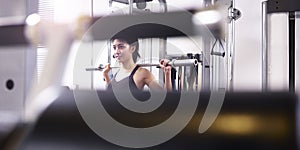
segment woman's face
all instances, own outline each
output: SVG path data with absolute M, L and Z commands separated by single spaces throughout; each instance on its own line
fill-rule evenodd
M 134 48 L 127 43 L 127 42 L 117 39 L 116 38 L 113 42 L 113 45 L 112 45 L 115 58 L 116 59 L 118 60 L 116 61 L 122 62 L 126 61 L 130 59 L 132 59 L 132 53 L 134 52 Z

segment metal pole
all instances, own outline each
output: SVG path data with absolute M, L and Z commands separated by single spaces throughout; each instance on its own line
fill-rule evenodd
M 94 66 L 94 48 L 93 50 L 94 46 L 94 41 L 91 41 L 91 48 L 92 46 L 91 51 L 91 66 Z M 91 89 L 94 89 L 94 74 L 92 71 L 91 76 Z M 90 14 L 93 19 L 94 17 L 94 13 L 93 4 L 94 6 L 93 0 L 91 0 L 91 14 Z
M 263 1 L 265 2 L 262 2 L 262 91 L 267 91 L 268 87 L 268 20 L 267 5 L 267 1 Z
M 129 0 L 129 14 L 132 14 L 133 12 L 133 0 Z
M 289 91 L 291 92 L 295 92 L 295 12 L 289 12 Z
M 232 18 L 230 25 L 231 38 L 230 39 L 230 54 L 231 58 L 230 65 L 230 73 L 229 90 L 232 91 L 233 91 L 234 77 L 234 70 L 235 54 L 235 29 L 234 31 L 235 27 L 235 20 L 236 19 Z M 235 1 L 233 0 L 232 2 L 232 6 L 230 10 L 231 16 L 233 16 L 233 14 L 235 6 Z
M 228 90 L 230 89 L 231 73 L 231 46 L 230 46 L 232 38 L 231 33 L 231 22 L 232 22 L 230 18 L 228 20 L 227 32 L 225 42 L 226 40 L 226 55 L 227 65 L 226 63 L 227 71 L 227 79 L 226 84 L 227 84 L 226 86 Z M 228 9 L 228 16 L 231 16 L 232 3 L 231 1 L 231 5 Z
M 167 52 L 167 37 L 161 37 L 163 38 L 159 38 L 159 46 L 160 50 L 159 52 L 159 56 L 160 60 L 162 58 L 166 58 Z M 158 0 L 160 4 L 160 11 L 166 13 L 167 11 L 167 7 L 166 0 Z M 164 81 L 164 74 L 162 70 L 160 70 L 158 75 L 159 81 Z M 151 46 L 152 48 L 152 45 Z
M 161 12 L 167 12 L 167 5 L 166 0 L 158 0 L 160 4 L 160 8 Z
M 176 60 L 174 59 L 168 63 L 169 65 L 173 67 L 186 66 L 192 66 L 194 67 L 198 65 L 198 61 L 196 59 L 192 59 Z M 144 63 L 140 64 L 136 64 L 142 67 L 149 67 L 151 66 L 160 67 L 160 64 L 148 63 Z M 103 64 L 102 66 L 101 63 L 99 68 L 86 68 L 86 71 L 93 71 L 100 70 L 100 72 L 103 68 L 104 70 Z M 120 68 L 118 67 L 110 67 L 113 68 Z

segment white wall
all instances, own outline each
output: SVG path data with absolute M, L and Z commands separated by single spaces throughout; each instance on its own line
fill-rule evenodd
M 259 90 L 261 86 L 261 26 L 261 0 L 253 0 L 249 1 L 241 0 L 235 0 L 236 4 L 236 8 L 240 10 L 242 14 L 241 18 L 236 21 L 235 28 L 236 26 L 235 35 L 235 54 L 234 75 L 234 90 L 249 90 L 247 89 L 255 90 Z

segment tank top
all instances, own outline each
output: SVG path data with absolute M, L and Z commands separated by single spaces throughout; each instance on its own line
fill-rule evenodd
M 136 66 L 128 77 L 124 78 L 119 81 L 116 81 L 115 76 L 116 78 L 117 72 L 111 81 L 108 85 L 107 90 L 111 90 L 112 92 L 112 86 L 118 89 L 113 89 L 116 91 L 122 90 L 123 89 L 129 86 L 128 85 L 129 83 L 130 90 L 133 91 L 139 91 L 140 89 L 139 90 L 135 83 L 133 77 L 135 73 L 138 69 L 141 66 L 137 65 Z

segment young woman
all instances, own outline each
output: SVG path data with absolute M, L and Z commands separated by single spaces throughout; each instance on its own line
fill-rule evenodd
M 160 60 L 160 67 L 164 70 L 165 78 L 165 85 L 163 89 L 156 80 L 152 73 L 148 70 L 137 65 L 136 62 L 138 57 L 140 57 L 139 52 L 138 54 L 139 46 L 138 39 L 131 37 L 115 37 L 111 39 L 113 48 L 114 58 L 121 64 L 120 68 L 111 80 L 108 72 L 111 70 L 109 63 L 104 69 L 103 74 L 105 80 L 107 84 L 107 89 L 110 90 L 113 88 L 117 88 L 121 90 L 127 86 L 128 88 L 128 83 L 131 90 L 142 90 L 146 84 L 151 90 L 161 90 L 165 89 L 172 92 L 171 73 L 171 66 L 168 66 L 168 60 Z

